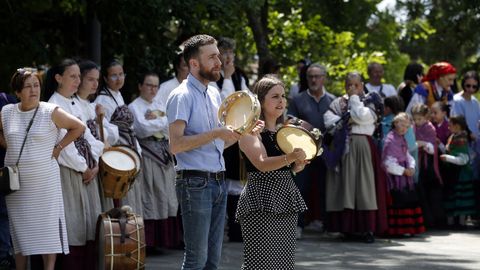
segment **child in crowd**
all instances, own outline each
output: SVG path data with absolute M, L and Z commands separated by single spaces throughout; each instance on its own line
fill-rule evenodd
M 435 128 L 430 121 L 430 112 L 427 106 L 423 104 L 417 104 L 412 109 L 412 114 L 415 125 L 415 136 L 417 141 L 418 151 L 418 159 L 419 179 L 417 187 L 419 195 L 420 203 L 424 216 L 424 221 L 426 228 L 431 227 L 444 225 L 442 203 L 443 202 L 442 179 L 439 172 L 437 149 L 436 133 Z
M 446 206 L 448 221 L 448 225 L 463 228 L 465 227 L 467 216 L 475 214 L 475 201 L 473 185 L 473 171 L 469 161 L 469 152 L 468 145 L 470 137 L 470 132 L 467 126 L 466 120 L 463 116 L 459 115 L 450 117 L 448 126 L 452 134 L 449 138 L 446 147 L 446 154 L 441 155 L 440 158 L 448 167 L 448 173 L 445 178 L 446 202 Z
M 403 111 L 404 106 L 404 102 L 402 98 L 397 95 L 392 96 L 384 98 L 384 116 L 381 123 L 382 129 L 382 136 L 381 149 L 383 149 L 383 145 L 386 135 L 391 131 L 392 127 L 393 118 L 398 114 Z M 410 124 L 405 135 L 404 136 L 407 142 L 408 147 L 410 155 L 414 157 L 416 165 L 418 158 L 418 149 L 416 144 L 416 140 L 413 128 Z M 417 182 L 418 176 L 418 170 L 415 170 L 415 173 L 413 177 L 415 183 Z
M 449 106 L 441 102 L 435 102 L 431 108 L 431 121 L 435 128 L 437 136 L 437 141 L 440 152 L 445 153 L 445 147 L 447 140 L 450 135 L 450 131 L 448 128 L 448 122 Z
M 415 189 L 415 184 L 413 178 L 415 171 L 415 159 L 410 155 L 407 142 L 404 136 L 411 125 L 410 119 L 406 113 L 403 112 L 396 115 L 393 119 L 393 130 L 389 132 L 385 138 L 382 159 L 383 164 L 388 176 L 387 186 L 392 200 L 388 206 L 388 235 L 413 235 L 425 232 L 423 222 L 422 209 L 420 208 Z

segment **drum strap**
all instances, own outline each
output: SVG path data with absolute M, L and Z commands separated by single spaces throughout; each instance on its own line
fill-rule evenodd
M 125 243 L 126 235 L 126 229 L 127 217 L 127 213 L 118 208 L 114 208 L 105 213 L 111 218 L 118 219 L 119 224 L 120 228 L 120 241 L 122 244 Z

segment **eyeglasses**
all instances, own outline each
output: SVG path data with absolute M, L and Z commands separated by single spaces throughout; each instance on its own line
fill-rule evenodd
M 109 76 L 110 79 L 114 81 L 121 80 L 119 79 L 123 79 L 125 78 L 127 74 L 126 73 L 122 73 L 120 74 L 116 75 L 118 74 L 116 74 Z
M 466 84 L 463 86 L 466 88 L 471 88 L 475 89 L 475 90 L 479 88 L 479 86 L 478 85 Z
M 145 83 L 144 85 L 149 88 L 153 88 L 156 89 L 160 86 L 158 85 L 157 85 Z
M 324 75 L 326 74 L 319 74 L 315 75 L 307 75 L 307 78 L 310 79 L 319 79 L 326 76 Z
M 19 74 L 23 76 L 24 75 L 30 75 L 37 72 L 38 70 L 36 68 L 26 67 L 22 67 L 24 68 L 19 68 L 16 70 Z

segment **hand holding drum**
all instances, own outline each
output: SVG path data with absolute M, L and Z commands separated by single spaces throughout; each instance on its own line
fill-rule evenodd
M 284 153 L 288 154 L 294 152 L 296 148 L 301 148 L 304 152 L 306 156 L 305 160 L 310 160 L 322 154 L 323 150 L 321 147 L 322 139 L 323 137 L 320 131 L 307 122 L 298 118 L 294 118 L 287 121 L 285 125 L 278 130 L 276 136 L 277 143 L 280 148 Z
M 235 92 L 228 96 L 222 103 L 218 111 L 218 118 L 221 124 L 225 127 L 233 130 L 241 135 L 253 132 L 257 132 L 263 128 L 263 121 L 259 121 L 261 109 L 259 101 L 257 97 L 246 90 Z

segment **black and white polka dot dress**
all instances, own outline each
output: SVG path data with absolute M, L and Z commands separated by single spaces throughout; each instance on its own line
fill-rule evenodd
M 284 167 L 275 171 L 265 172 L 260 172 L 247 160 L 248 183 L 240 196 L 236 216 L 241 225 L 244 242 L 244 263 L 241 269 L 276 269 L 295 269 L 295 255 L 296 241 L 295 236 L 298 213 L 306 210 L 306 206 L 296 185 L 289 167 Z M 266 131 L 260 134 L 268 156 L 274 156 L 283 155 L 276 144 L 274 132 Z

